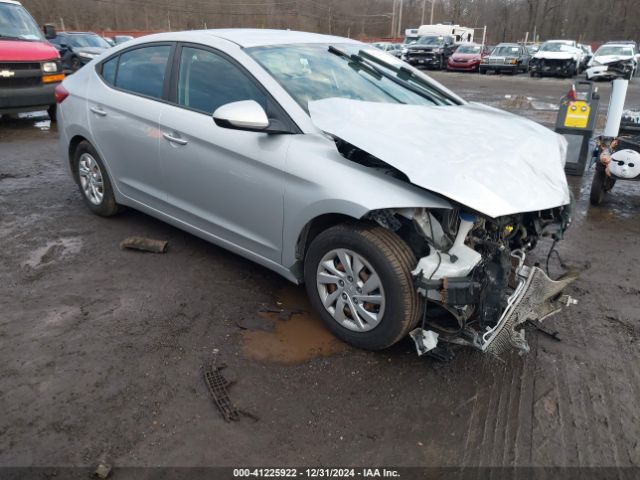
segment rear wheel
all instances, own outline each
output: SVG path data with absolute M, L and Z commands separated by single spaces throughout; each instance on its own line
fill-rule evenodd
M 101 216 L 112 216 L 118 212 L 118 205 L 116 202 L 111 183 L 103 163 L 95 148 L 88 142 L 82 141 L 76 149 L 74 156 L 74 163 L 75 171 L 82 196 L 88 208 L 94 213 Z
M 305 278 L 307 293 L 313 306 L 332 333 L 347 343 L 363 349 L 378 350 L 389 347 L 404 337 L 419 321 L 423 303 L 414 286 L 411 271 L 416 266 L 416 258 L 404 241 L 391 231 L 374 224 L 342 224 L 324 231 L 312 241 L 305 259 Z
M 590 194 L 590 203 L 595 206 L 600 205 L 604 199 L 606 193 L 612 190 L 616 182 L 615 178 L 607 176 L 604 167 L 597 164 L 592 183 Z
M 79 58 L 77 57 L 73 57 L 70 62 L 70 66 L 72 71 L 76 71 L 80 69 L 82 66 L 82 64 Z
M 49 106 L 47 111 L 51 121 L 54 122 L 56 122 L 57 118 L 57 109 L 56 111 L 57 105 L 55 104 Z

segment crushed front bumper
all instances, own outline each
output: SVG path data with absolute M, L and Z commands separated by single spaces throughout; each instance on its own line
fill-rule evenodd
M 498 355 L 514 349 L 522 353 L 529 352 L 529 346 L 525 338 L 524 323 L 528 321 L 539 322 L 561 311 L 564 307 L 576 304 L 576 300 L 561 292 L 578 277 L 577 273 L 570 273 L 557 280 L 553 280 L 541 269 L 535 266 L 531 267 L 524 265 L 524 252 L 514 251 L 511 256 L 517 260 L 517 266 L 511 269 L 515 285 L 507 300 L 507 304 L 495 326 L 482 331 L 466 325 L 459 335 L 451 336 L 428 330 L 415 329 L 411 334 L 420 355 L 434 348 L 433 335 L 440 341 L 469 346 L 494 355 Z M 425 288 L 425 284 L 418 279 L 418 291 L 429 299 L 433 298 Z M 473 283 L 469 278 L 469 284 L 473 290 Z M 470 298 L 478 293 L 469 293 Z M 430 341 L 426 343 L 427 337 Z

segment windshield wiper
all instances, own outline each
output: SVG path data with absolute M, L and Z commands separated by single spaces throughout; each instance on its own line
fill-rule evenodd
M 376 57 L 372 56 L 361 50 L 358 55 L 354 54 L 350 54 L 330 45 L 329 47 L 329 51 L 334 54 L 341 56 L 351 61 L 367 67 L 375 71 L 378 75 L 406 88 L 420 96 L 429 100 L 436 104 L 442 103 L 442 100 L 435 98 L 431 92 L 428 92 L 410 83 L 405 79 L 399 76 L 392 75 L 379 69 L 364 58 L 365 56 L 379 61 Z M 385 62 L 381 63 L 386 67 L 395 70 L 395 68 Z M 400 67 L 403 68 L 412 76 L 412 72 L 404 67 Z
M 332 46 L 328 47 L 329 52 L 342 57 L 346 59 L 351 63 L 356 64 L 360 68 L 366 71 L 377 79 L 380 80 L 383 76 L 380 71 L 373 66 L 366 64 L 368 63 L 363 62 L 361 58 L 356 55 L 352 55 L 337 48 Z
M 449 103 L 458 104 L 455 100 L 449 98 L 447 94 L 433 85 L 425 83 L 423 79 L 415 75 L 413 71 L 403 65 L 395 65 L 384 60 L 363 50 L 359 50 L 359 57 L 383 66 L 388 69 L 395 72 L 397 76 L 388 76 L 393 80 L 398 79 L 403 81 L 402 85 L 406 86 L 414 91 L 423 95 L 428 95 L 431 100 L 436 101 L 434 93 L 440 98 L 436 99 L 445 104 Z M 412 80 L 421 86 L 417 87 L 408 81 Z

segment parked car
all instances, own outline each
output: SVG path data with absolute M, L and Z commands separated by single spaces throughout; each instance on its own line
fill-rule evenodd
M 536 44 L 529 44 L 527 45 L 526 46 L 527 50 L 530 56 L 531 57 L 532 57 L 539 51 L 540 45 Z
M 578 73 L 583 54 L 575 41 L 569 40 L 551 40 L 544 43 L 530 61 L 530 75 L 533 76 L 553 75 L 557 76 L 572 77 Z
M 112 37 L 105 36 L 101 37 L 112 47 L 116 45 L 116 43 Z
M 385 42 L 377 42 L 370 44 L 374 47 L 387 52 L 399 58 L 401 58 L 403 45 L 399 43 Z
M 487 47 L 483 47 L 482 45 L 472 43 L 468 43 L 460 46 L 449 58 L 447 64 L 447 70 L 472 71 L 478 71 L 482 58 L 490 53 Z
M 603 45 L 597 50 L 592 59 L 586 72 L 586 78 L 589 80 L 610 79 L 614 78 L 618 75 L 608 68 L 617 64 L 627 64 L 632 76 L 634 75 L 638 67 L 637 53 L 632 43 L 628 43 L 614 44 L 608 43 Z
M 118 45 L 126 42 L 133 39 L 135 37 L 128 35 L 117 35 L 113 37 L 114 41 L 115 44 Z
M 480 64 L 479 69 L 480 73 L 484 74 L 489 71 L 493 71 L 497 73 L 501 73 L 505 72 L 513 74 L 527 71 L 529 66 L 530 56 L 526 47 L 512 43 L 500 43 L 493 49 L 489 55 L 484 56 Z
M 408 46 L 405 55 L 405 60 L 410 64 L 414 66 L 434 68 L 440 70 L 446 67 L 448 58 L 452 55 L 455 50 L 455 37 L 451 36 L 425 36 L 420 38 L 417 42 Z
M 527 349 L 521 322 L 555 312 L 560 308 L 560 292 L 568 280 L 553 283 L 539 268 L 522 264 L 540 236 L 561 237 L 570 220 L 570 195 L 563 169 L 568 145 L 563 137 L 532 121 L 482 105 L 468 103 L 415 68 L 380 50 L 351 39 L 293 31 L 232 29 L 154 34 L 119 46 L 66 79 L 58 89 L 60 150 L 89 210 L 104 217 L 116 214 L 121 204 L 138 209 L 254 261 L 297 283 L 305 282 L 312 305 L 333 334 L 358 347 L 375 350 L 391 346 L 416 328 L 437 342 L 437 336 L 494 353 L 505 348 Z
M 49 41 L 59 50 L 62 61 L 63 68 L 72 71 L 76 71 L 96 57 L 111 48 L 108 42 L 98 35 L 90 32 L 59 32 Z
M 54 89 L 64 78 L 58 51 L 48 43 L 34 20 L 25 8 L 17 1 L 0 0 L 0 115 L 39 110 L 47 110 L 51 118 L 55 120 L 56 108 Z M 53 30 L 51 27 L 46 27 L 49 36 Z
M 583 54 L 581 59 L 579 71 L 581 72 L 587 69 L 593 57 L 593 52 L 591 46 L 583 44 L 578 44 L 579 48 L 581 48 Z

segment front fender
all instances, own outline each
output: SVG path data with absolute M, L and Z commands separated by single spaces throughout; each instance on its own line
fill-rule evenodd
M 344 158 L 337 150 L 334 142 L 320 133 L 319 134 L 296 135 L 292 142 L 287 156 L 285 184 L 282 264 L 285 268 L 292 268 L 298 260 L 296 256 L 297 241 L 302 231 L 313 219 L 325 214 L 339 214 L 358 219 L 373 210 L 393 208 L 412 208 L 419 207 L 445 209 L 453 208 L 451 203 L 442 197 L 403 181 L 394 178 L 378 170 L 361 165 Z

